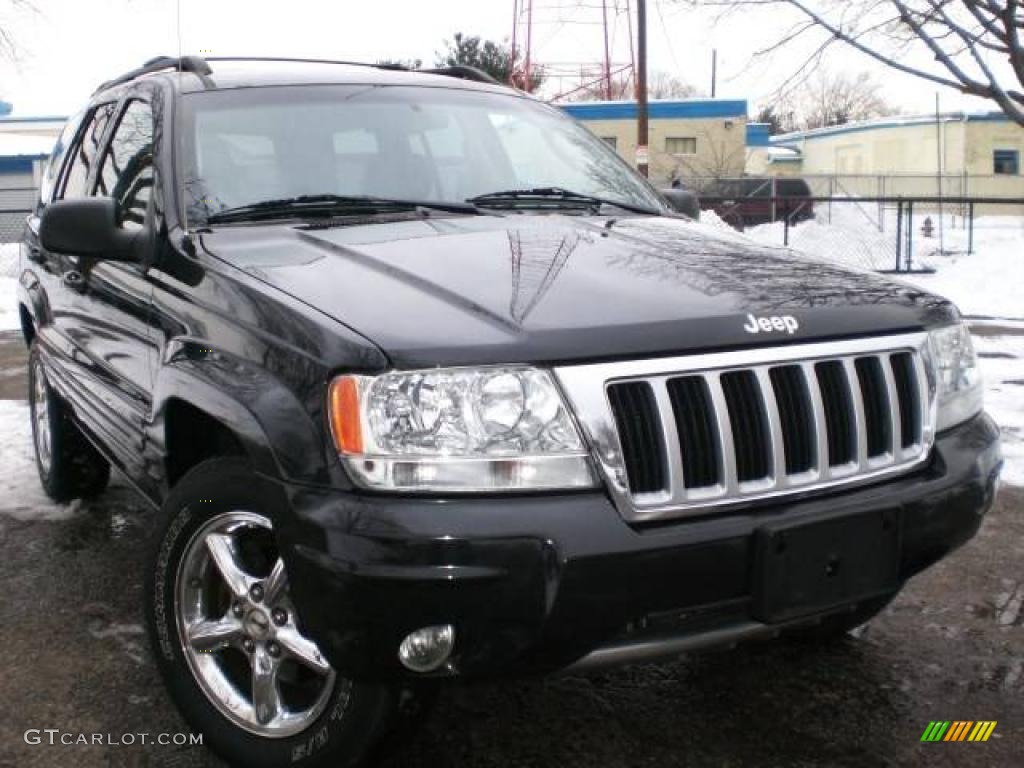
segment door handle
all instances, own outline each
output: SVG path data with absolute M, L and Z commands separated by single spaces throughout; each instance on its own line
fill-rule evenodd
M 62 282 L 66 287 L 79 293 L 84 293 L 86 289 L 86 284 L 83 276 L 78 270 L 70 270 L 63 273 L 62 278 Z

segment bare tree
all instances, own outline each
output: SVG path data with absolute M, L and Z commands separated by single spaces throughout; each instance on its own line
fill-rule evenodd
M 603 76 L 590 79 L 579 88 L 567 96 L 566 101 L 598 101 L 607 99 L 609 89 L 612 100 L 631 100 L 635 98 L 635 84 L 633 78 L 624 74 L 612 75 L 610 90 Z M 680 78 L 664 71 L 655 71 L 648 76 L 648 99 L 676 99 L 689 98 L 698 95 L 696 88 Z
M 816 31 L 821 36 L 811 57 L 800 66 L 801 72 L 811 71 L 827 49 L 837 43 L 842 43 L 891 68 L 964 93 L 993 101 L 1013 120 L 1024 125 L 1024 6 L 1020 0 L 687 0 L 692 4 L 727 7 L 788 5 L 796 11 L 800 19 L 779 40 L 758 53 L 768 53 Z
M 897 109 L 886 101 L 881 92 L 882 85 L 867 72 L 856 74 L 842 72 L 834 73 L 821 68 L 797 89 L 789 99 L 782 99 L 781 109 L 787 109 L 793 123 L 788 129 L 809 130 L 871 119 L 897 113 Z
M 0 58 L 14 60 L 18 58 L 19 50 L 10 28 L 12 17 L 19 12 L 25 11 L 33 13 L 39 13 L 34 0 L 1 0 L 0 5 Z
M 769 133 L 774 136 L 799 129 L 796 113 L 788 102 L 782 104 L 780 99 L 774 99 L 773 102 L 760 108 L 753 122 L 769 125 Z
M 704 180 L 727 178 L 742 174 L 746 157 L 746 147 L 744 142 L 729 142 L 705 129 L 701 129 L 696 132 L 696 142 L 702 148 L 700 152 L 692 156 L 674 155 L 652 149 L 653 156 L 660 162 L 670 166 L 668 173 L 670 181 L 685 179 L 692 186 L 699 187 Z
M 696 88 L 679 77 L 663 71 L 655 71 L 648 76 L 648 97 L 652 99 L 670 99 L 689 98 L 699 95 Z

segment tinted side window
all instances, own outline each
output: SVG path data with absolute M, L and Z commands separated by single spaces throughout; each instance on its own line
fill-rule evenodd
M 53 193 L 68 150 L 73 141 L 84 116 L 84 112 L 80 112 L 68 120 L 61 132 L 48 161 L 40 183 L 39 200 L 44 205 L 50 202 Z
M 802 179 L 779 179 L 777 182 L 777 189 L 779 196 L 788 196 L 792 197 L 803 196 L 810 196 L 810 189 L 807 183 Z
M 770 179 L 753 178 L 743 180 L 743 196 L 751 198 L 766 198 L 771 196 L 772 183 Z
M 90 173 L 96 162 L 99 149 L 106 127 L 114 113 L 116 104 L 110 103 L 96 107 L 85 126 L 64 180 L 63 187 L 57 198 L 68 198 L 83 197 L 87 195 L 86 183 Z
M 132 229 L 141 227 L 144 223 L 153 185 L 153 115 L 149 104 L 139 100 L 132 100 L 124 111 L 111 140 L 97 182 L 95 195 L 112 197 L 117 200 L 121 226 Z

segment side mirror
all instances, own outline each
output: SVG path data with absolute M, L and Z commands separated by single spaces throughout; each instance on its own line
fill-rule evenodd
M 47 251 L 101 259 L 120 261 L 136 261 L 134 244 L 137 233 L 123 230 L 117 226 L 117 202 L 111 198 L 101 197 L 91 197 L 57 201 L 46 206 L 40 217 L 39 236 L 42 245 Z
M 690 190 L 675 188 L 661 189 L 661 194 L 674 210 L 694 220 L 700 221 L 700 207 L 699 200 L 696 194 Z

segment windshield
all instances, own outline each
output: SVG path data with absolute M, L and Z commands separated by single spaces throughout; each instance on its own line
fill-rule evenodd
M 514 95 L 425 87 L 348 85 L 254 88 L 189 94 L 183 99 L 182 170 L 188 224 L 203 224 L 212 213 L 263 202 L 312 195 L 366 196 L 427 202 L 459 202 L 496 192 L 550 187 L 661 211 L 665 208 L 653 190 L 606 145 L 574 121 L 554 109 Z

